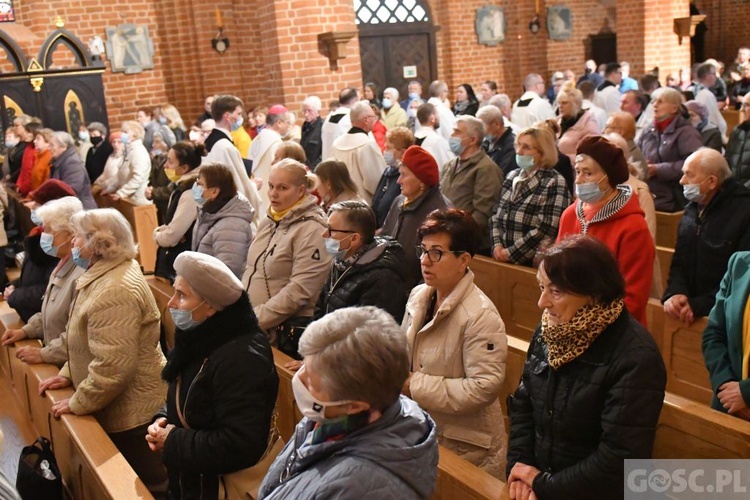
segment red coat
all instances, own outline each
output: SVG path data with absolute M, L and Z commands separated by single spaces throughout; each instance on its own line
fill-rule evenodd
M 32 189 L 32 171 L 37 159 L 36 156 L 36 150 L 33 143 L 29 143 L 24 151 L 22 159 L 22 165 L 16 184 L 16 188 L 22 196 L 26 197 Z
M 372 129 L 372 133 L 375 140 L 382 152 L 386 151 L 385 150 L 385 139 L 387 130 L 384 124 L 379 120 L 377 120 L 374 125 Z
M 613 252 L 621 273 L 625 280 L 625 296 L 624 301 L 630 313 L 642 324 L 646 326 L 646 309 L 651 287 L 655 254 L 655 246 L 647 226 L 643 211 L 640 207 L 637 197 L 634 193 L 621 209 L 603 221 L 591 223 L 586 234 L 602 241 Z M 577 215 L 577 207 L 582 201 L 578 200 L 567 208 L 561 216 L 557 241 L 569 235 L 582 234 L 582 226 Z

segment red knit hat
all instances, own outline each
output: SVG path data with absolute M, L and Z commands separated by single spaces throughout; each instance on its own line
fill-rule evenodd
M 609 140 L 601 136 L 592 136 L 584 139 L 579 143 L 576 153 L 586 155 L 590 157 L 599 164 L 603 171 L 607 174 L 609 183 L 613 188 L 620 184 L 625 183 L 629 177 L 629 173 L 627 161 L 622 150 Z
M 31 199 L 40 205 L 44 205 L 47 202 L 69 196 L 76 196 L 74 190 L 66 183 L 57 179 L 48 179 L 35 190 L 30 193 Z
M 423 183 L 429 187 L 433 187 L 439 184 L 439 172 L 437 163 L 433 156 L 424 149 L 419 146 L 413 145 L 406 150 L 400 162 L 406 167 Z

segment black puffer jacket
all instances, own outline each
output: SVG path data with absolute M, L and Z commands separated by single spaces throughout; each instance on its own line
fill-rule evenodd
M 259 460 L 266 449 L 271 419 L 278 391 L 278 379 L 268 338 L 259 328 L 245 292 L 239 300 L 187 332 L 177 329 L 175 349 L 170 353 L 162 377 L 170 383 L 166 406 L 157 417 L 166 417 L 169 423 L 177 426 L 168 435 L 163 452 L 163 461 L 169 473 L 169 499 L 218 498 L 218 475 L 232 472 L 249 467 Z M 175 394 L 178 376 L 180 380 L 180 400 L 182 412 L 191 429 L 183 428 L 177 413 Z
M 8 300 L 8 305 L 16 311 L 25 323 L 35 314 L 41 311 L 43 299 L 51 274 L 60 260 L 44 253 L 40 246 L 41 231 L 37 229 L 24 239 L 24 245 L 25 257 L 22 265 L 20 278 L 11 283 L 15 288 Z
M 404 283 L 405 271 L 404 250 L 397 241 L 389 237 L 376 237 L 364 254 L 352 265 L 341 271 L 336 262 L 332 263 L 331 268 L 316 305 L 315 320 L 329 313 L 341 308 L 357 306 L 373 306 L 381 308 L 393 316 L 396 321 L 400 323 L 403 317 L 409 290 L 407 290 Z
M 509 401 L 511 424 L 507 470 L 509 474 L 513 466 L 519 462 L 538 468 L 541 472 L 533 482 L 533 490 L 539 500 L 552 499 L 598 499 L 622 498 L 624 458 L 651 458 L 657 422 L 663 402 L 666 379 L 665 367 L 657 347 L 650 334 L 624 310 L 620 317 L 606 329 L 582 355 L 555 371 L 548 364 L 547 347 L 538 328 L 532 339 L 519 388 Z
M 746 186 L 750 188 L 750 122 L 745 121 L 734 128 L 730 136 L 726 149 L 726 158 L 735 177 Z
M 696 318 L 708 316 L 713 306 L 722 278 L 726 272 L 729 259 L 736 251 L 750 251 L 750 191 L 737 180 L 731 178 L 726 180 L 709 204 L 702 210 L 695 202 L 688 203 L 678 228 L 678 237 L 669 273 L 668 284 L 662 299 L 663 303 L 673 295 L 682 294 L 687 296 L 689 304 Z

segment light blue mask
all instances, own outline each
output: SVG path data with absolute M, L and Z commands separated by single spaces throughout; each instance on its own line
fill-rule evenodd
M 460 138 L 456 137 L 449 137 L 449 145 L 450 149 L 455 155 L 460 156 L 463 152 L 465 148 L 462 144 Z
M 586 203 L 595 203 L 601 200 L 606 192 L 600 190 L 599 184 L 607 177 L 605 176 L 597 182 L 593 182 L 578 184 L 575 187 L 577 197 L 582 201 Z
M 130 142 L 130 138 L 127 132 L 122 132 L 120 138 L 121 141 L 123 145 L 127 146 Z
M 391 166 L 393 165 L 394 157 L 394 156 L 392 151 L 386 150 L 383 155 L 386 165 Z
M 534 168 L 535 164 L 534 160 L 534 156 L 528 155 L 522 155 L 516 154 L 516 162 L 519 167 L 524 170 L 527 171 Z
M 90 134 L 86 131 L 82 131 L 77 135 L 79 135 L 79 139 L 82 141 L 88 141 L 90 138 Z
M 391 108 L 393 104 L 391 99 L 389 98 L 384 98 L 382 101 L 382 107 L 385 109 L 389 109 Z
M 57 257 L 58 248 L 53 245 L 54 236 L 50 233 L 43 232 L 40 237 L 40 246 L 43 251 L 48 255 L 53 257 Z
M 410 100 L 414 100 L 419 99 L 421 98 L 420 94 L 415 92 L 411 92 L 413 93 L 409 93 L 408 97 L 409 95 Z
M 325 238 L 325 244 L 326 250 L 334 259 L 342 261 L 348 249 L 340 250 L 340 241 L 333 238 Z
M 685 197 L 688 201 L 696 203 L 701 204 L 705 197 L 705 195 L 700 191 L 701 184 L 687 184 L 683 186 L 683 193 Z
M 204 188 L 196 183 L 194 183 L 191 189 L 192 195 L 195 202 L 201 207 L 205 204 L 206 200 L 203 198 Z
M 240 129 L 243 125 L 244 121 L 243 117 L 240 116 L 237 120 L 237 121 L 231 124 L 230 127 L 231 131 L 235 131 Z
M 73 260 L 76 265 L 84 269 L 88 269 L 91 263 L 89 259 L 81 256 L 81 248 L 77 247 L 73 247 L 71 251 Z
M 191 314 L 206 301 L 205 300 L 191 310 L 185 310 L 170 308 L 169 310 L 176 327 L 183 331 L 191 330 L 201 324 L 203 321 L 199 322 L 194 320 Z
M 160 124 L 165 125 L 167 124 L 167 118 L 162 116 L 159 119 Z
M 32 223 L 37 226 L 41 226 L 42 225 L 42 221 L 41 220 L 38 216 L 35 209 L 31 211 L 30 216 Z

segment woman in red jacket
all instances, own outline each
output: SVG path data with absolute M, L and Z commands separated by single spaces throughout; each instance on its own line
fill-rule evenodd
M 646 325 L 646 307 L 651 286 L 655 248 L 637 197 L 628 185 L 624 184 L 628 178 L 628 166 L 622 150 L 603 136 L 585 138 L 578 146 L 575 165 L 577 201 L 563 212 L 560 223 L 557 242 L 570 234 L 583 234 L 597 238 L 605 244 L 613 254 L 626 284 L 624 302 L 629 311 L 641 324 Z

